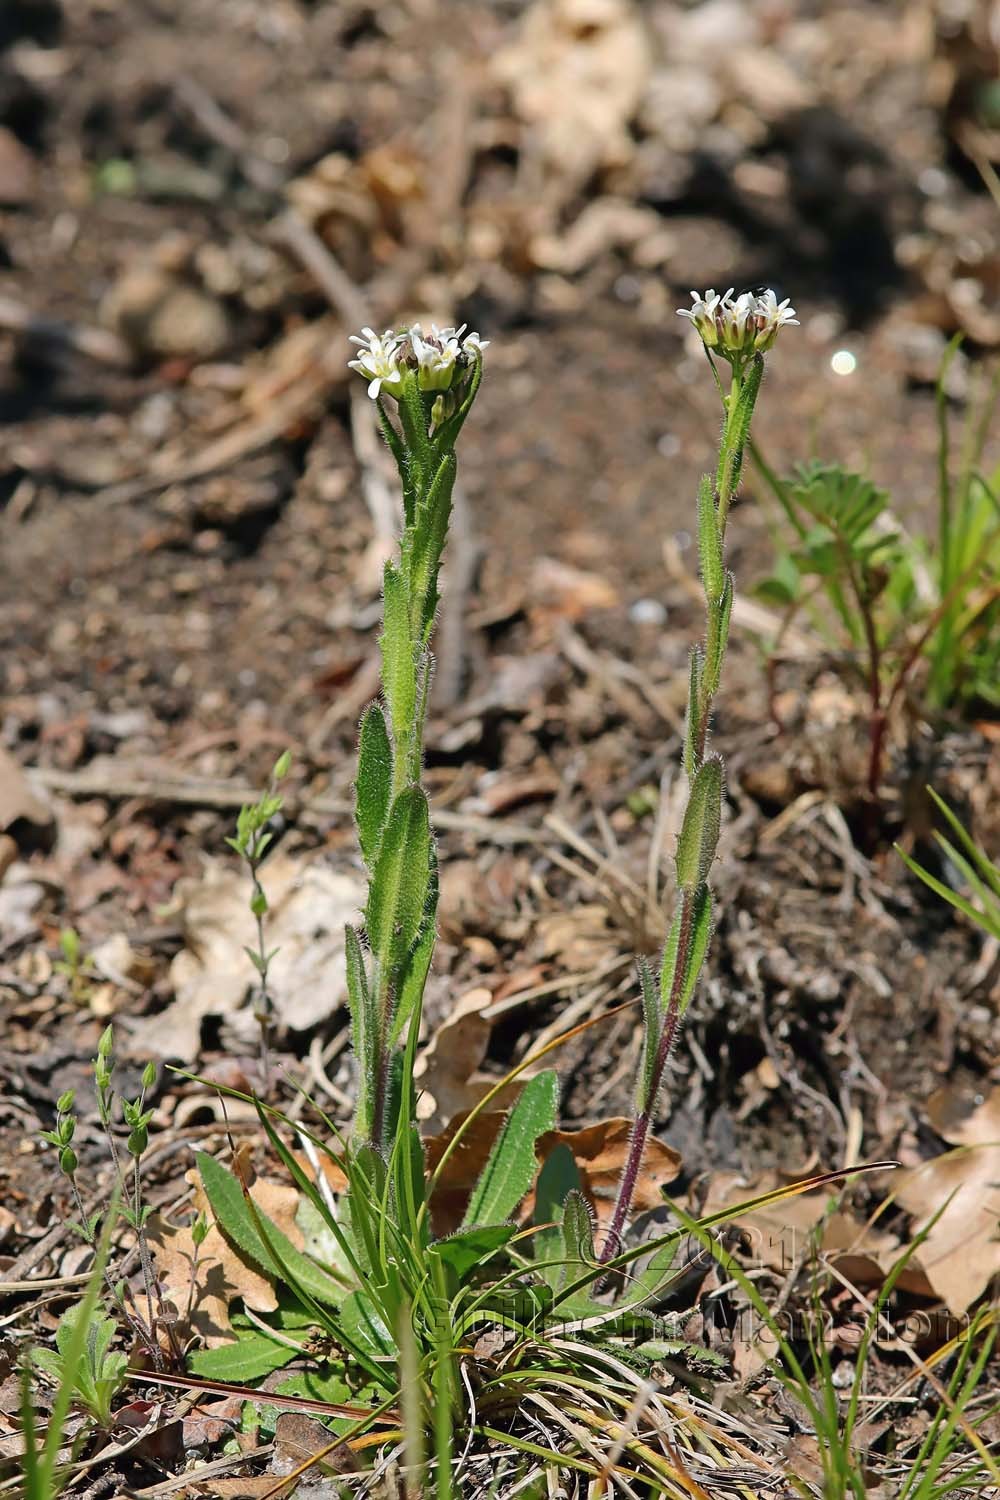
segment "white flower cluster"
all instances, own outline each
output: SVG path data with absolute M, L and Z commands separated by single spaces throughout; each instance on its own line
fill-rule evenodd
M 489 345 L 474 332 L 465 334 L 466 326 L 438 328 L 435 324 L 426 335 L 418 322 L 400 333 L 389 329 L 380 335 L 368 327 L 363 328 L 361 336 L 351 336 L 350 341 L 360 347 L 358 357 L 349 361 L 348 366 L 369 380 L 368 395 L 375 400 L 382 391 L 396 397 L 402 393 L 406 371 L 416 371 L 419 388 L 423 391 L 447 393 L 482 354 Z
M 708 349 L 718 348 L 721 354 L 743 356 L 755 352 L 765 352 L 772 347 L 781 327 L 798 323 L 788 298 L 779 303 L 773 290 L 768 289 L 761 292 L 744 292 L 734 299 L 734 288 L 721 295 L 710 289 L 703 294 L 691 291 L 692 307 L 678 309 L 678 314 L 691 320 Z

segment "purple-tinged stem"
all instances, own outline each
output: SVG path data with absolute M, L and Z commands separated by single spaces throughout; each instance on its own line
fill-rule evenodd
M 658 1096 L 665 1067 L 675 1042 L 681 1017 L 680 997 L 689 963 L 694 909 L 693 893 L 686 891 L 681 894 L 681 918 L 674 971 L 663 1030 L 660 1037 L 647 1096 L 634 1124 L 611 1223 L 598 1260 L 603 1265 L 619 1252 L 625 1223 L 628 1217 L 638 1180 L 656 1100 Z

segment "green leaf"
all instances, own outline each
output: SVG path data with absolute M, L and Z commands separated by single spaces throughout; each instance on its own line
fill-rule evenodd
M 558 1143 L 548 1155 L 540 1171 L 536 1188 L 533 1222 L 538 1225 L 561 1220 L 567 1195 L 574 1190 L 579 1191 L 581 1181 L 579 1169 L 570 1149 L 565 1143 Z
M 992 936 L 1000 937 L 1000 918 L 994 924 L 991 913 L 985 913 L 979 910 L 966 899 L 932 874 L 897 844 L 895 849 L 912 873 L 918 876 L 925 885 L 953 907 L 971 920 Z
M 684 1363 L 705 1371 L 717 1371 L 727 1368 L 728 1362 L 725 1356 L 704 1346 L 680 1339 L 652 1338 L 644 1341 L 635 1346 L 635 1354 L 655 1363 L 670 1358 L 680 1358 Z
M 616 1310 L 620 1313 L 629 1311 L 663 1298 L 669 1291 L 671 1284 L 684 1274 L 684 1270 L 674 1271 L 674 1265 L 681 1237 L 679 1233 L 676 1238 L 669 1240 L 653 1252 L 640 1271 L 630 1271 L 624 1298 L 616 1304 Z
M 283 1367 L 297 1357 L 297 1351 L 258 1332 L 233 1342 L 211 1349 L 195 1351 L 187 1357 L 189 1372 L 202 1378 L 240 1384 L 245 1384 L 258 1380 Z
M 386 823 L 378 856 L 370 885 L 366 916 L 367 936 L 378 961 L 383 980 L 394 974 L 402 959 L 416 943 L 423 927 L 431 878 L 432 849 L 427 799 L 421 788 L 414 786 L 403 790 L 393 802 Z
M 411 1016 L 418 1010 L 422 1000 L 429 970 L 435 949 L 437 934 L 434 920 L 437 902 L 436 877 L 433 872 L 425 913 L 424 925 L 415 949 L 410 955 L 397 989 L 394 1019 L 389 1034 L 389 1044 L 394 1045 L 398 1042 Z
M 690 652 L 688 700 L 683 758 L 684 769 L 689 779 L 693 778 L 701 757 L 698 749 L 701 719 L 700 712 L 701 686 L 704 658 L 701 648 L 696 646 Z
M 638 1083 L 637 1102 L 640 1110 L 647 1108 L 653 1081 L 657 1054 L 662 1034 L 662 1017 L 660 999 L 648 962 L 643 958 L 638 958 L 637 965 L 641 991 L 644 1025 L 643 1049 L 641 1074 Z
M 410 563 L 411 630 L 414 641 L 422 644 L 426 642 L 437 608 L 439 597 L 436 584 L 452 508 L 452 492 L 458 463 L 453 451 L 445 456 L 426 495 L 417 505 Z
M 706 698 L 711 699 L 718 690 L 728 637 L 734 594 L 734 581 L 732 573 L 726 573 L 721 598 L 709 604 L 707 614 L 707 626 L 702 690 Z
M 801 590 L 801 576 L 792 556 L 786 553 L 778 556 L 773 574 L 759 581 L 753 588 L 754 595 L 766 603 L 781 607 L 789 607 L 799 601 Z
M 396 1343 L 390 1331 L 382 1319 L 374 1302 L 365 1292 L 359 1290 L 350 1294 L 344 1301 L 341 1310 L 341 1320 L 344 1331 L 356 1345 L 377 1358 L 390 1358 L 396 1354 Z
M 594 1241 L 594 1222 L 590 1208 L 582 1192 L 574 1189 L 567 1195 L 563 1215 L 563 1236 L 566 1265 L 564 1274 L 565 1284 L 570 1285 L 591 1275 L 596 1282 L 600 1274 L 596 1261 Z
M 727 450 L 734 456 L 731 481 L 731 493 L 735 492 L 739 480 L 743 450 L 747 440 L 764 369 L 764 359 L 756 354 L 747 367 L 735 410 L 726 427 L 724 452 L 720 457 L 720 470 Z
M 699 558 L 706 596 L 711 601 L 717 601 L 722 594 L 724 576 L 723 567 L 722 545 L 717 515 L 714 488 L 711 476 L 704 474 L 699 485 L 697 505 Z
M 373 1041 L 376 1021 L 369 988 L 366 968 L 360 939 L 355 928 L 349 924 L 345 927 L 345 956 L 349 1006 L 352 1026 L 352 1044 L 363 1077 L 365 1072 L 366 1063 Z
M 384 571 L 383 598 L 383 632 L 380 640 L 383 688 L 390 715 L 397 753 L 401 753 L 408 741 L 413 721 L 416 699 L 416 662 L 414 646 L 410 633 L 407 591 L 402 573 L 393 563 L 387 562 Z
M 429 1249 L 454 1271 L 460 1283 L 464 1283 L 470 1271 L 484 1263 L 518 1232 L 515 1224 L 490 1224 L 459 1231 L 449 1237 L 434 1242 Z
M 283 1278 L 294 1287 L 300 1287 L 318 1301 L 338 1307 L 343 1297 L 343 1288 L 297 1249 L 278 1227 L 255 1205 L 256 1216 L 265 1228 L 266 1242 L 248 1205 L 241 1185 L 235 1176 L 207 1153 L 199 1152 L 196 1156 L 199 1173 L 218 1226 L 234 1246 L 268 1276 Z
M 357 777 L 355 791 L 357 825 L 362 854 L 366 864 L 370 869 L 376 855 L 390 800 L 392 781 L 392 751 L 383 710 L 378 703 L 371 703 L 363 715 L 360 728 Z
M 683 1015 L 691 998 L 705 958 L 712 929 L 712 895 L 707 885 L 702 887 L 692 896 L 684 896 L 678 906 L 665 944 L 660 982 L 660 1005 L 665 1011 L 674 988 L 680 935 L 683 917 L 683 901 L 692 901 L 691 933 L 687 948 L 687 961 L 677 996 L 678 1012 Z
M 947 821 L 969 857 L 975 864 L 983 878 L 987 881 L 993 893 L 1000 899 L 1000 868 L 991 861 L 962 824 L 955 813 L 935 790 L 929 787 L 929 794 L 939 810 Z
M 692 781 L 676 853 L 677 884 L 682 891 L 693 892 L 707 880 L 716 851 L 720 830 L 723 787 L 723 769 L 721 760 L 717 755 L 706 759 L 696 773 Z
M 539 1173 L 536 1189 L 533 1222 L 537 1225 L 550 1225 L 534 1233 L 530 1242 L 533 1257 L 545 1282 L 556 1291 L 565 1281 L 565 1254 L 562 1222 L 565 1202 L 569 1192 L 580 1190 L 581 1181 L 579 1169 L 569 1147 L 559 1142 L 548 1155 Z
M 528 1081 L 503 1125 L 471 1197 L 463 1222 L 463 1227 L 481 1224 L 496 1224 L 510 1217 L 531 1185 L 537 1172 L 535 1144 L 540 1135 L 555 1128 L 558 1099 L 558 1080 L 554 1071 L 546 1070 Z

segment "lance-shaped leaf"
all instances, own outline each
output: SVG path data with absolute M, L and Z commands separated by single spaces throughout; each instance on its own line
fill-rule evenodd
M 425 912 L 424 926 L 417 945 L 408 956 L 405 969 L 399 980 L 396 993 L 393 1021 L 389 1035 L 389 1045 L 395 1045 L 399 1040 L 409 1020 L 422 1000 L 428 974 L 436 943 L 435 917 L 437 902 L 436 881 L 432 881 Z
M 726 442 L 720 463 L 717 485 L 722 481 L 724 465 L 727 451 L 732 454 L 731 488 L 734 493 L 739 480 L 743 451 L 749 432 L 754 409 L 759 392 L 764 369 L 764 358 L 758 354 L 751 361 L 747 368 L 731 420 L 727 423 Z
M 395 743 L 398 751 L 406 744 L 412 724 L 416 699 L 416 665 L 414 648 L 410 633 L 406 584 L 401 570 L 387 561 L 384 572 L 383 595 L 383 632 L 380 639 L 383 688 L 389 709 Z
M 442 425 L 435 435 L 434 442 L 436 451 L 443 453 L 453 449 L 459 433 L 470 411 L 481 383 L 483 371 L 483 358 L 479 355 L 468 377 L 464 394 L 456 411 Z
M 713 482 L 709 474 L 704 474 L 700 482 L 697 502 L 699 558 L 706 596 L 711 601 L 717 601 L 722 593 L 724 577 L 722 545 L 717 515 Z
M 566 1257 L 570 1263 L 567 1269 L 567 1281 L 572 1281 L 596 1267 L 596 1257 L 594 1243 L 594 1223 L 590 1208 L 582 1192 L 571 1189 L 566 1198 L 563 1215 L 563 1234 Z
M 452 508 L 452 493 L 457 467 L 456 457 L 453 451 L 445 456 L 425 497 L 418 502 L 410 558 L 410 587 L 411 631 L 413 639 L 420 643 L 426 642 L 439 602 L 437 581 Z
M 240 1340 L 211 1349 L 194 1351 L 187 1356 L 187 1368 L 193 1375 L 219 1381 L 243 1384 L 260 1379 L 291 1362 L 298 1355 L 295 1348 L 260 1333 L 241 1336 Z
M 676 1004 L 679 1014 L 683 1014 L 691 998 L 705 958 L 712 928 L 712 895 L 707 885 L 703 885 L 694 895 L 682 894 L 665 944 L 660 983 L 661 1008 L 665 1011 L 676 988 Z M 685 921 L 685 906 L 690 903 L 689 928 L 682 954 L 680 941 Z M 678 975 L 678 965 L 683 959 L 683 971 Z
M 721 598 L 708 605 L 707 627 L 702 689 L 706 698 L 711 698 L 718 690 L 728 637 L 734 594 L 734 582 L 732 572 L 726 572 Z
M 681 891 L 692 893 L 707 880 L 716 851 L 720 831 L 723 784 L 722 761 L 717 755 L 705 760 L 694 776 L 678 842 L 676 856 L 677 883 Z
M 424 394 L 420 391 L 416 375 L 408 375 L 398 399 L 397 406 L 414 494 L 418 495 L 430 480 L 434 466 L 434 449 L 428 436 L 429 410 Z M 413 516 L 407 515 L 407 525 L 412 524 Z
M 473 1227 L 461 1230 L 450 1236 L 434 1242 L 431 1252 L 452 1269 L 460 1282 L 464 1281 L 472 1271 L 476 1270 L 517 1233 L 517 1226 L 505 1223 Z
M 369 1080 L 377 1027 L 377 1019 L 369 984 L 361 942 L 355 928 L 349 924 L 345 927 L 345 946 L 346 974 L 353 1050 L 360 1070 L 362 1084 L 357 1105 L 355 1127 L 361 1136 L 365 1137 L 370 1129 L 373 1100 Z
M 640 1110 L 646 1109 L 649 1105 L 655 1070 L 656 1057 L 662 1030 L 662 1017 L 659 997 L 648 962 L 641 957 L 636 961 L 640 983 L 644 1022 L 644 1038 L 642 1064 L 637 1093 L 637 1103 Z
M 366 929 L 369 942 L 377 958 L 380 982 L 392 980 L 402 960 L 419 939 L 424 924 L 432 870 L 432 846 L 427 799 L 421 788 L 413 786 L 405 789 L 394 800 L 387 818 L 375 867 L 370 884 L 366 915 Z
M 701 688 L 704 659 L 702 648 L 695 646 L 690 653 L 688 700 L 683 758 L 684 770 L 690 780 L 694 776 L 702 757 L 704 738 L 702 727 Z
M 355 799 L 356 820 L 363 858 L 370 869 L 376 855 L 390 800 L 392 781 L 392 751 L 384 713 L 379 703 L 371 703 L 361 719 Z
M 196 1157 L 199 1173 L 218 1227 L 236 1248 L 267 1275 L 285 1280 L 318 1301 L 336 1306 L 343 1300 L 343 1286 L 331 1278 L 315 1263 L 298 1250 L 281 1230 L 258 1207 L 250 1208 L 242 1186 L 235 1176 L 211 1156 L 200 1152 Z
M 379 421 L 383 436 L 391 452 L 397 467 L 403 491 L 405 524 L 411 524 L 414 499 L 411 468 L 405 447 L 386 410 L 383 398 L 379 397 L 376 401 Z
M 470 1199 L 462 1227 L 478 1224 L 494 1224 L 506 1220 L 514 1211 L 532 1184 L 537 1170 L 535 1143 L 542 1134 L 555 1128 L 558 1097 L 558 1080 L 554 1071 L 546 1070 L 529 1080 L 503 1125 Z

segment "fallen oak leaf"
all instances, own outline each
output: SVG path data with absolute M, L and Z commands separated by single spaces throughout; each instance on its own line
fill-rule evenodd
M 455 1118 L 468 1113 L 496 1084 L 495 1076 L 480 1071 L 491 1037 L 493 1022 L 483 1014 L 493 1002 L 493 992 L 480 985 L 459 998 L 449 1015 L 437 1029 L 418 1057 L 414 1071 L 414 1078 L 420 1091 L 417 1104 L 417 1116 L 424 1128 L 445 1134 L 459 1121 Z M 513 1104 L 530 1073 L 525 1073 L 498 1096 L 497 1103 L 506 1106 Z
M 605 1227 L 612 1217 L 615 1197 L 628 1150 L 632 1124 L 627 1118 L 613 1118 L 576 1131 L 547 1131 L 535 1143 L 539 1169 L 560 1145 L 572 1153 L 580 1176 L 580 1187 L 594 1212 L 598 1227 Z M 469 1198 L 488 1159 L 507 1112 L 501 1110 L 479 1113 L 464 1130 L 457 1146 L 449 1154 L 434 1192 L 433 1209 L 436 1232 L 447 1233 L 460 1224 Z M 679 1153 L 654 1137 L 649 1143 L 633 1202 L 637 1214 L 663 1204 L 662 1189 L 677 1177 L 682 1162 Z M 427 1171 L 433 1174 L 451 1142 L 468 1117 L 468 1112 L 452 1119 L 444 1131 L 424 1140 Z M 535 1204 L 533 1188 L 521 1203 L 517 1218 L 529 1218 Z
M 542 1166 L 556 1148 L 562 1145 L 569 1149 L 580 1173 L 581 1189 L 594 1212 L 598 1228 L 605 1228 L 610 1223 L 622 1173 L 628 1153 L 633 1124 L 629 1118 L 613 1117 L 575 1131 L 554 1130 L 542 1135 L 537 1144 L 537 1153 Z M 679 1174 L 683 1160 L 676 1150 L 655 1137 L 649 1137 L 632 1201 L 632 1214 L 636 1215 L 664 1205 L 663 1191 Z
M 915 1217 L 914 1232 L 927 1234 L 916 1255 L 933 1290 L 958 1318 L 984 1293 L 994 1277 L 1000 1274 L 1000 1087 L 996 1087 L 982 1104 L 958 1124 L 941 1128 L 941 1134 L 954 1148 L 904 1172 L 898 1180 L 894 1200 Z
M 150 1219 L 148 1235 L 164 1293 L 193 1332 L 200 1336 L 205 1348 L 214 1348 L 234 1337 L 227 1306 L 238 1296 L 253 1312 L 273 1312 L 278 1304 L 272 1277 L 246 1259 L 228 1240 L 215 1222 L 198 1172 L 192 1168 L 185 1176 L 193 1188 L 194 1209 L 207 1217 L 211 1226 L 196 1256 L 191 1227 L 174 1225 L 158 1214 Z M 234 1169 L 252 1193 L 254 1204 L 300 1249 L 304 1240 L 295 1219 L 300 1197 L 296 1188 L 254 1176 L 249 1162 L 250 1148 L 244 1143 L 234 1155 Z

